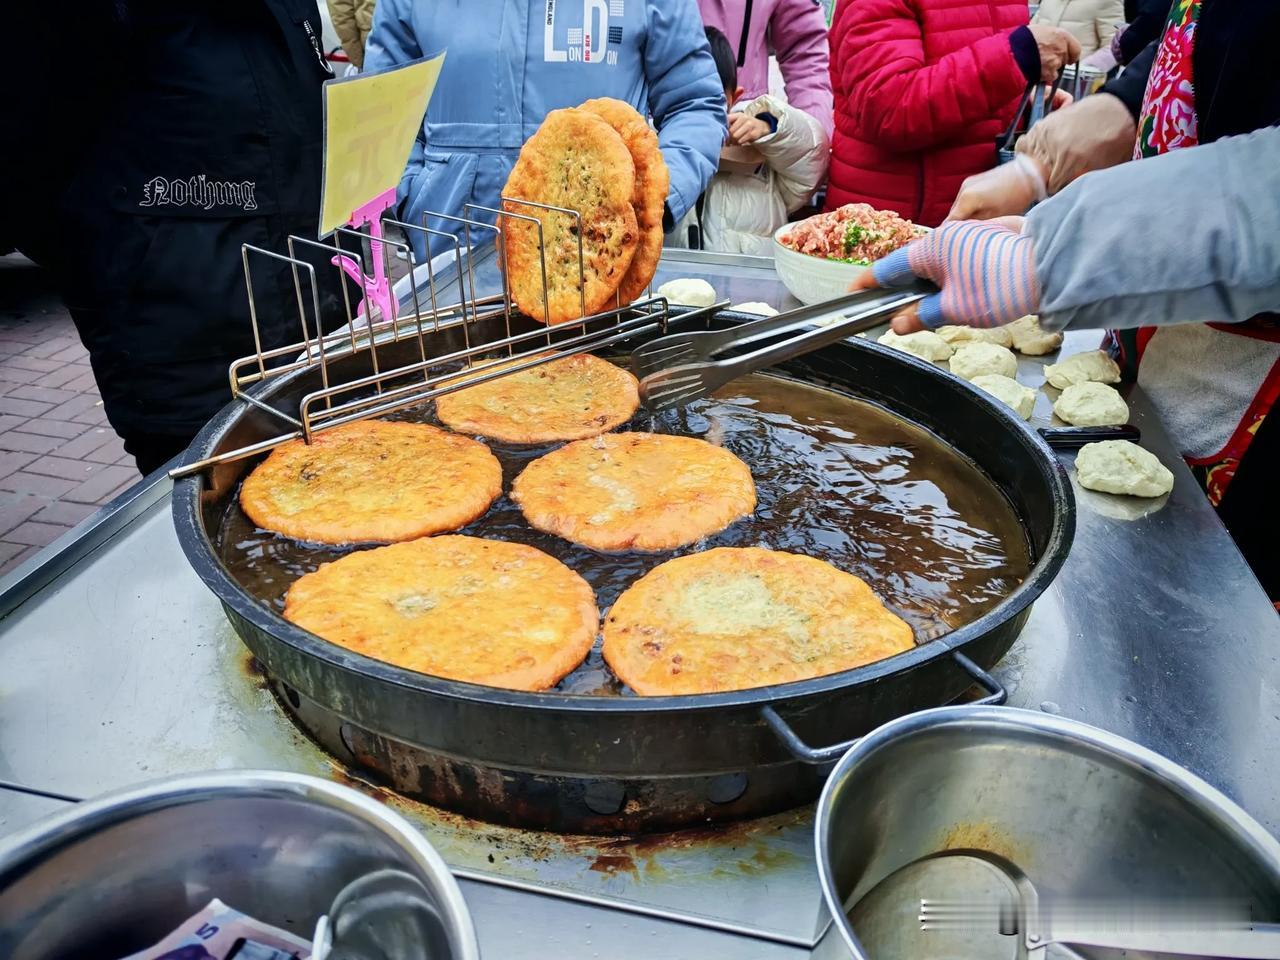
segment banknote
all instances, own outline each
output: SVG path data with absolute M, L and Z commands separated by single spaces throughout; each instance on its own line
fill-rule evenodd
M 311 948 L 310 943 L 275 927 L 263 923 L 214 899 L 203 909 L 188 919 L 163 940 L 150 948 L 131 955 L 122 960 L 309 960 Z

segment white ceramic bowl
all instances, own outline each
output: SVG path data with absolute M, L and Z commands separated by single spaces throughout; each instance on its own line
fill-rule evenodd
M 798 225 L 794 223 L 788 223 L 779 228 L 773 235 L 775 267 L 777 274 L 792 295 L 807 305 L 826 301 L 840 296 L 846 293 L 850 284 L 862 267 L 797 252 L 782 244 L 779 238 Z
M 777 274 L 789 291 L 804 304 L 815 304 L 836 298 L 846 293 L 854 278 L 863 267 L 798 252 L 782 244 L 779 238 L 799 224 L 787 223 L 778 229 L 773 236 L 775 267 Z M 917 229 L 928 232 L 931 228 L 917 226 Z

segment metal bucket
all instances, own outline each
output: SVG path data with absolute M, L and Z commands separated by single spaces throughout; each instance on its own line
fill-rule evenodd
M 472 924 L 458 885 L 437 853 L 416 830 L 386 807 L 354 790 L 321 779 L 282 772 L 232 771 L 175 777 L 81 803 L 0 844 L 0 956 L 8 960 L 61 960 L 122 957 L 155 944 L 214 898 L 309 941 L 320 917 L 329 913 L 337 896 L 353 882 L 392 869 L 418 883 L 431 916 L 422 953 L 434 960 L 478 960 L 479 952 Z
M 916 713 L 883 725 L 854 746 L 837 765 L 820 799 L 815 828 L 817 860 L 825 904 L 831 920 L 813 956 L 884 960 L 902 957 L 995 958 L 1028 955 L 1005 907 L 1019 896 L 1012 878 L 1022 875 L 1033 884 L 1042 904 L 1238 904 L 1257 922 L 1280 919 L 1280 844 L 1242 810 L 1205 782 L 1149 750 L 1082 723 L 1037 712 L 998 707 L 948 707 Z M 923 928 L 922 913 L 944 914 L 948 903 L 968 909 L 981 904 L 990 922 L 985 930 L 963 925 Z M 1077 948 L 1084 957 L 1116 956 Z M 1157 955 L 1130 951 L 1129 960 Z

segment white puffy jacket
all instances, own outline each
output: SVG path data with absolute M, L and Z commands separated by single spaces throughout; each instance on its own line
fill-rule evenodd
M 1071 33 L 1082 44 L 1081 58 L 1089 57 L 1100 49 L 1108 48 L 1115 33 L 1124 22 L 1123 0 L 1042 0 L 1032 22 L 1060 27 Z
M 765 160 L 751 174 L 721 171 L 712 178 L 701 199 L 666 238 L 666 246 L 686 248 L 692 246 L 691 235 L 700 236 L 702 250 L 770 256 L 772 232 L 787 222 L 789 213 L 807 204 L 826 175 L 830 145 L 825 130 L 811 116 L 770 95 L 763 95 L 750 102 L 734 108 L 755 116 L 768 112 L 777 119 L 777 130 L 752 144 Z

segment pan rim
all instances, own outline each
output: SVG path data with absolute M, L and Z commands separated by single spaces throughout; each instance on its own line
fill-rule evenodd
M 1019 615 L 1051 586 L 1068 555 L 1076 525 L 1076 503 L 1065 466 L 1039 433 L 994 397 L 930 363 L 866 339 L 854 338 L 836 346 L 870 351 L 890 363 L 927 371 L 970 402 L 975 401 L 1005 426 L 1037 462 L 1049 467 L 1042 473 L 1054 502 L 1062 506 L 1056 512 L 1047 542 L 1023 581 L 985 614 L 959 628 L 894 656 L 845 671 L 786 683 L 731 691 L 680 695 L 608 697 L 547 691 L 519 691 L 441 678 L 415 672 L 357 654 L 299 628 L 247 592 L 227 573 L 205 528 L 200 501 L 206 483 L 201 472 L 174 480 L 173 515 L 182 549 L 197 574 L 225 607 L 274 639 L 327 666 L 419 694 L 504 707 L 582 714 L 656 714 L 755 708 L 828 696 L 924 666 L 963 649 Z M 214 449 L 219 439 L 249 408 L 232 400 L 205 425 L 188 448 L 187 458 L 195 461 Z M 261 398 L 282 389 L 309 370 L 304 369 L 261 384 L 253 392 Z M 929 429 L 901 413 L 890 411 L 923 429 Z

